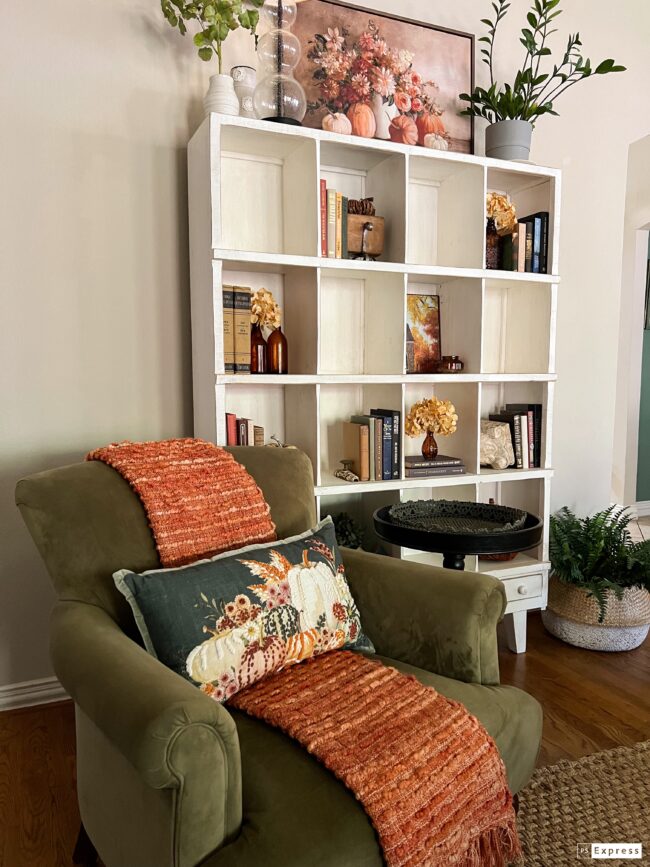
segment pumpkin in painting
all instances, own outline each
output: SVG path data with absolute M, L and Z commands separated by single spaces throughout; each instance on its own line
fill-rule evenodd
M 244 688 L 256 682 L 267 675 L 279 669 L 284 663 L 286 651 L 284 641 L 276 636 L 269 635 L 262 639 L 251 642 L 246 648 L 241 660 L 241 667 L 239 671 L 239 688 Z
M 352 134 L 352 124 L 349 118 L 344 113 L 327 113 L 323 119 L 322 123 L 322 127 L 325 131 L 344 135 L 348 135 Z
M 311 629 L 291 636 L 287 641 L 285 646 L 286 648 L 285 665 L 296 663 L 313 656 L 316 644 L 319 637 L 319 631 L 315 629 Z
M 245 652 L 250 643 L 261 640 L 263 632 L 261 620 L 259 619 L 220 634 L 207 640 L 193 649 L 187 657 L 186 666 L 187 673 L 196 683 L 211 683 L 217 681 L 232 669 L 239 670 Z
M 370 138 L 374 138 L 377 128 L 377 123 L 373 112 L 370 106 L 364 103 L 357 103 L 352 105 L 348 111 L 347 117 L 350 122 L 352 134 L 357 136 Z
M 430 149 L 445 151 L 449 149 L 449 144 L 446 137 L 438 134 L 426 134 L 424 141 L 424 146 Z
M 390 137 L 393 142 L 409 145 L 416 145 L 418 142 L 418 129 L 415 121 L 410 117 L 406 115 L 399 115 L 392 120 L 389 130 Z
M 439 114 L 433 113 L 424 113 L 418 117 L 417 121 L 418 141 L 420 145 L 425 145 L 425 137 L 430 134 L 435 134 L 443 137 L 446 132 L 445 126 Z

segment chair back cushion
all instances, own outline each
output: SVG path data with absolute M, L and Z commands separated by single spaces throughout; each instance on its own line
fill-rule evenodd
M 92 461 L 72 465 L 34 475 L 19 481 L 16 490 L 16 502 L 47 567 L 59 598 L 83 601 L 97 605 L 108 611 L 130 635 L 136 635 L 137 631 L 127 602 L 114 586 L 112 573 L 125 568 L 138 572 L 158 568 L 160 564 L 144 510 L 138 497 L 116 471 L 101 462 Z M 297 449 L 251 448 L 229 449 L 255 478 L 271 508 L 279 539 L 305 531 L 316 523 L 312 468 L 308 457 Z

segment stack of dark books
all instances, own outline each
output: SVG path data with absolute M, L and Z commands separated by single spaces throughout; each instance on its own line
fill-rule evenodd
M 398 410 L 384 409 L 371 409 L 368 414 L 351 416 L 351 421 L 343 423 L 343 437 L 344 459 L 351 461 L 352 471 L 359 477 L 360 481 L 377 481 L 399 479 L 401 459 L 401 414 Z
M 517 231 L 499 238 L 499 266 L 502 270 L 545 274 L 550 273 L 549 250 L 549 212 L 539 212 L 518 220 Z
M 516 467 L 520 469 L 540 468 L 542 464 L 542 404 L 518 404 L 510 403 L 505 405 L 501 412 L 488 415 L 490 420 L 508 423 L 511 433 Z
M 423 478 L 465 474 L 465 467 L 463 461 L 459 458 L 452 457 L 443 455 L 439 455 L 432 459 L 425 458 L 421 455 L 405 456 L 405 478 Z

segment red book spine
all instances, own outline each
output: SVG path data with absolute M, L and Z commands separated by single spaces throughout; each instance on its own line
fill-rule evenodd
M 227 437 L 226 441 L 228 446 L 237 446 L 237 428 L 236 415 L 231 413 L 226 413 L 226 431 Z
M 326 257 L 328 256 L 327 206 L 327 183 L 325 179 L 321 179 L 320 184 L 320 217 L 321 239 L 321 256 Z

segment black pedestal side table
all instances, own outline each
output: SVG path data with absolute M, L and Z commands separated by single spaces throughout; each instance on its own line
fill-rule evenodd
M 443 567 L 456 570 L 464 570 L 466 555 L 519 553 L 538 545 L 542 536 L 543 524 L 541 520 L 531 513 L 527 513 L 523 528 L 494 532 L 445 532 L 412 528 L 393 522 L 390 515 L 390 505 L 376 510 L 373 516 L 375 530 L 381 539 L 391 544 L 417 550 L 443 554 Z

